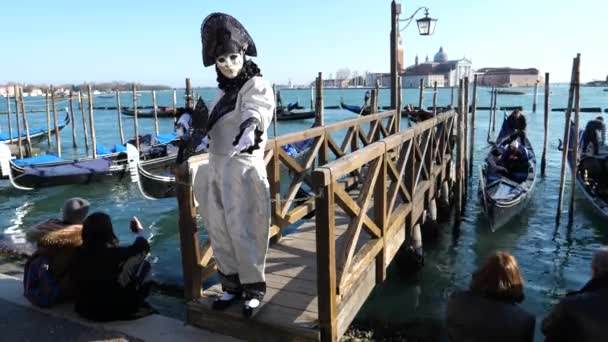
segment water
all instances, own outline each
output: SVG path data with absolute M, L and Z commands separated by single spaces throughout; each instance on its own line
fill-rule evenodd
M 474 170 L 461 235 L 456 239 L 452 239 L 451 226 L 446 225 L 435 242 L 425 245 L 426 264 L 417 276 L 402 277 L 392 264 L 387 282 L 376 289 L 358 316 L 357 321 L 379 321 L 405 327 L 420 322 L 433 326 L 441 326 L 447 297 L 454 290 L 467 287 L 471 274 L 487 256 L 497 250 L 507 250 L 514 254 L 519 262 L 526 282 L 524 308 L 537 315 L 537 326 L 553 303 L 570 290 L 580 288 L 590 278 L 590 260 L 595 249 L 608 242 L 606 226 L 581 196 L 576 195 L 576 210 L 573 227 L 569 230 L 565 224 L 556 228 L 554 224 L 558 193 L 561 154 L 557 149 L 557 140 L 563 132 L 564 114 L 556 112 L 550 113 L 550 132 L 546 178 L 539 178 L 536 191 L 527 209 L 511 223 L 494 233 L 489 232 L 476 198 L 478 166 L 487 152 L 488 111 L 478 111 L 477 118 Z M 117 234 L 124 241 L 129 241 L 128 220 L 135 214 L 152 234 L 151 243 L 155 278 L 168 283 L 181 283 L 181 268 L 177 230 L 177 205 L 175 199 L 153 201 L 143 200 L 135 186 L 124 182 L 110 182 L 86 186 L 66 186 L 23 192 L 12 189 L 4 180 L 0 185 L 0 242 L 20 248 L 26 248 L 24 232 L 35 223 L 57 215 L 64 199 L 79 195 L 90 200 L 94 211 L 101 210 L 111 214 Z M 528 134 L 540 161 L 543 139 L 542 89 L 539 90 L 538 113 L 532 114 L 533 90 L 528 88 L 528 96 L 499 96 L 498 106 L 522 105 L 528 121 Z M 95 115 L 98 142 L 109 145 L 119 141 L 116 111 L 96 110 Z M 365 89 L 344 90 L 325 89 L 325 105 L 337 105 L 342 97 L 348 104 L 361 104 Z M 64 156 L 84 155 L 81 114 L 76 112 L 76 123 L 79 149 L 72 149 L 71 126 L 66 127 L 61 134 Z M 581 107 L 608 107 L 608 95 L 599 88 L 581 88 Z M 300 100 L 300 104 L 306 106 L 310 104 L 310 90 L 282 90 L 284 103 Z M 553 85 L 550 99 L 551 107 L 566 107 L 568 86 Z M 304 130 L 312 124 L 312 119 L 298 122 L 279 122 L 278 134 Z M 330 123 L 356 117 L 351 113 L 340 110 L 326 110 L 325 121 Z M 31 113 L 28 117 L 31 128 L 46 126 L 46 113 Z M 417 104 L 418 89 L 405 89 L 403 102 Z M 451 94 L 450 89 L 440 89 L 438 105 L 449 105 Z M 489 90 L 481 87 L 478 93 L 480 107 L 489 105 Z M 140 133 L 153 132 L 153 119 L 140 119 Z M 172 91 L 158 93 L 158 105 L 171 105 Z M 123 117 L 126 137 L 133 136 L 132 118 Z M 27 98 L 26 108 L 44 105 L 44 98 Z M 96 98 L 95 106 L 115 106 L 115 99 Z M 211 101 L 215 93 L 213 89 L 201 89 L 197 92 L 207 101 Z M 172 129 L 172 119 L 160 119 L 161 134 Z M 389 105 L 389 90 L 382 89 L 379 96 L 380 105 Z M 151 94 L 145 92 L 138 100 L 138 105 L 151 105 Z M 581 126 L 598 114 L 581 113 Z M 121 99 L 121 105 L 131 105 L 132 96 L 126 92 Z M 425 106 L 432 105 L 432 89 L 425 92 Z M 3 131 L 7 131 L 7 115 L 0 115 L 0 126 Z M 6 100 L 0 97 L 0 112 L 6 109 Z M 182 106 L 183 93 L 179 93 L 178 98 Z M 64 100 L 58 107 L 68 106 Z M 13 130 L 17 126 L 13 116 Z M 536 339 L 542 338 L 537 330 Z M 565 213 L 562 220 L 568 221 Z

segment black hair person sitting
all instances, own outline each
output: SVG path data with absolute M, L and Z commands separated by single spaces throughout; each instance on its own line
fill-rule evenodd
M 151 265 L 144 259 L 151 249 L 146 239 L 139 235 L 143 230 L 138 220 L 134 217 L 131 222 L 131 231 L 138 235 L 132 245 L 124 247 L 119 246 L 119 242 L 114 233 L 110 217 L 106 213 L 97 212 L 88 216 L 83 224 L 82 237 L 83 243 L 77 257 L 76 278 L 76 296 L 75 309 L 77 313 L 88 319 L 98 321 L 126 320 L 143 317 L 153 311 L 145 301 L 149 293 L 150 285 L 148 280 Z

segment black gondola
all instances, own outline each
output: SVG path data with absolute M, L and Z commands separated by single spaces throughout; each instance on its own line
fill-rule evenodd
M 157 108 L 157 118 L 175 117 L 176 115 L 175 111 L 171 107 L 159 106 Z M 142 110 L 138 110 L 138 118 L 154 118 L 154 109 Z M 121 114 L 128 116 L 134 116 L 134 110 L 130 108 L 121 108 Z
M 359 115 L 369 115 L 371 112 L 371 108 L 368 106 L 363 107 L 361 106 L 351 105 L 345 104 L 345 103 L 341 101 L 340 104 L 341 108 L 352 112 Z
M 481 203 L 490 223 L 491 230 L 495 231 L 520 213 L 526 206 L 532 196 L 535 189 L 536 175 L 536 158 L 531 144 L 527 137 L 523 137 L 519 134 L 507 129 L 506 118 L 503 122 L 501 130 L 497 139 L 498 143 L 492 148 L 480 169 L 479 195 Z M 514 139 L 519 139 L 520 143 L 527 153 L 528 159 L 528 168 L 525 180 L 517 182 L 494 170 L 490 161 L 495 159 L 493 153 L 496 149 L 500 149 Z
M 30 140 L 33 145 L 37 144 L 45 139 L 48 135 L 48 130 L 45 126 L 45 128 L 29 129 Z M 12 143 L 8 133 L 0 133 L 0 142 L 4 143 L 8 145 L 14 145 L 18 144 L 18 139 L 19 135 L 18 132 L 13 132 L 12 137 Z M 65 117 L 62 121 L 58 123 L 58 127 L 59 131 L 60 131 L 68 125 L 70 124 L 70 117 L 67 112 Z M 22 145 L 27 145 L 26 138 L 27 136 L 25 130 L 22 130 L 21 135 L 21 141 Z M 53 124 L 50 130 L 51 134 L 55 134 L 55 129 Z

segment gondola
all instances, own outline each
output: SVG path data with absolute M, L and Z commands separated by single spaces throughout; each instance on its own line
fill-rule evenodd
M 521 138 L 521 136 L 513 137 L 514 132 L 507 128 L 505 117 L 495 146 L 491 150 L 480 168 L 480 179 L 478 195 L 484 211 L 487 216 L 490 223 L 490 228 L 493 232 L 498 229 L 520 213 L 526 207 L 528 202 L 532 196 L 535 189 L 536 177 L 536 158 L 531 144 L 527 137 Z M 514 139 L 520 139 L 520 145 L 526 150 L 528 157 L 528 167 L 526 179 L 520 183 L 513 181 L 501 173 L 493 171 L 490 162 L 491 158 L 496 159 L 493 153 L 507 144 Z
M 45 126 L 45 128 L 29 129 L 30 140 L 33 145 L 37 144 L 47 137 L 48 130 Z M 8 133 L 0 133 L 0 142 L 9 145 L 18 145 L 18 140 L 19 134 L 14 129 L 12 136 L 12 143 Z M 66 113 L 65 117 L 62 121 L 58 123 L 58 127 L 59 131 L 60 131 L 68 125 L 70 124 L 70 116 Z M 21 133 L 21 141 L 22 145 L 26 145 L 27 143 L 26 139 L 27 137 L 25 130 L 23 129 Z M 55 134 L 54 124 L 50 131 L 52 135 Z
M 585 199 L 589 202 L 597 213 L 604 218 L 608 218 L 608 150 L 604 147 L 599 149 L 599 155 L 583 154 L 582 148 L 584 141 L 583 130 L 579 130 L 579 146 L 578 159 L 576 175 L 576 182 L 579 188 L 584 195 Z M 572 122 L 570 130 L 570 144 L 572 144 L 575 126 Z M 568 162 L 571 167 L 573 162 L 572 148 L 568 152 Z M 561 149 L 561 141 L 560 143 L 560 151 Z
M 525 91 L 520 90 L 502 89 L 497 89 L 495 90 L 497 94 L 506 95 L 524 95 L 528 93 Z
M 368 106 L 363 107 L 361 106 L 351 105 L 345 104 L 342 100 L 340 103 L 341 108 L 352 112 L 359 115 L 369 115 L 371 112 L 371 108 Z
M 280 121 L 284 121 L 301 120 L 315 118 L 316 113 L 313 111 L 291 110 L 287 110 L 284 108 L 280 108 L 282 109 L 277 110 L 277 120 Z
M 174 108 L 162 106 L 157 106 L 157 118 L 175 117 L 175 113 L 173 109 Z M 138 110 L 138 118 L 154 118 L 154 109 L 142 110 Z M 134 110 L 130 108 L 121 108 L 121 114 L 128 116 L 134 116 Z

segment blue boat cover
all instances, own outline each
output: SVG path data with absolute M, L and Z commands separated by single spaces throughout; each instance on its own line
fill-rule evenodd
M 51 177 L 72 176 L 85 175 L 102 174 L 108 172 L 112 163 L 109 159 L 102 158 L 100 159 L 68 162 L 60 165 L 52 166 L 28 166 L 24 168 L 24 175 L 31 175 L 41 177 Z
M 15 164 L 22 167 L 27 166 L 39 164 L 51 163 L 55 162 L 59 162 L 63 161 L 63 159 L 51 154 L 43 154 L 45 155 L 41 155 L 27 158 L 19 159 L 14 159 L 13 162 Z
M 115 144 L 113 148 L 109 149 L 102 145 L 98 144 L 96 146 L 97 154 L 100 155 L 109 155 L 107 154 L 126 152 L 126 146 L 119 144 Z
M 30 135 L 34 135 L 34 134 L 46 132 L 48 130 L 45 128 L 36 128 L 34 129 L 30 129 L 29 132 Z M 7 132 L 3 133 L 0 133 L 0 141 L 10 140 L 10 138 L 11 138 Z M 62 128 L 66 126 L 67 122 L 64 120 L 58 124 L 58 128 Z M 13 131 L 12 138 L 14 139 L 18 139 L 19 135 L 17 131 Z M 22 138 L 27 136 L 25 130 L 22 130 L 21 135 Z M 54 130 L 54 124 L 51 128 L 51 130 Z
M 159 144 L 165 144 L 169 143 L 177 138 L 177 136 L 175 132 L 170 132 L 172 133 L 161 134 L 157 136 L 157 140 Z

